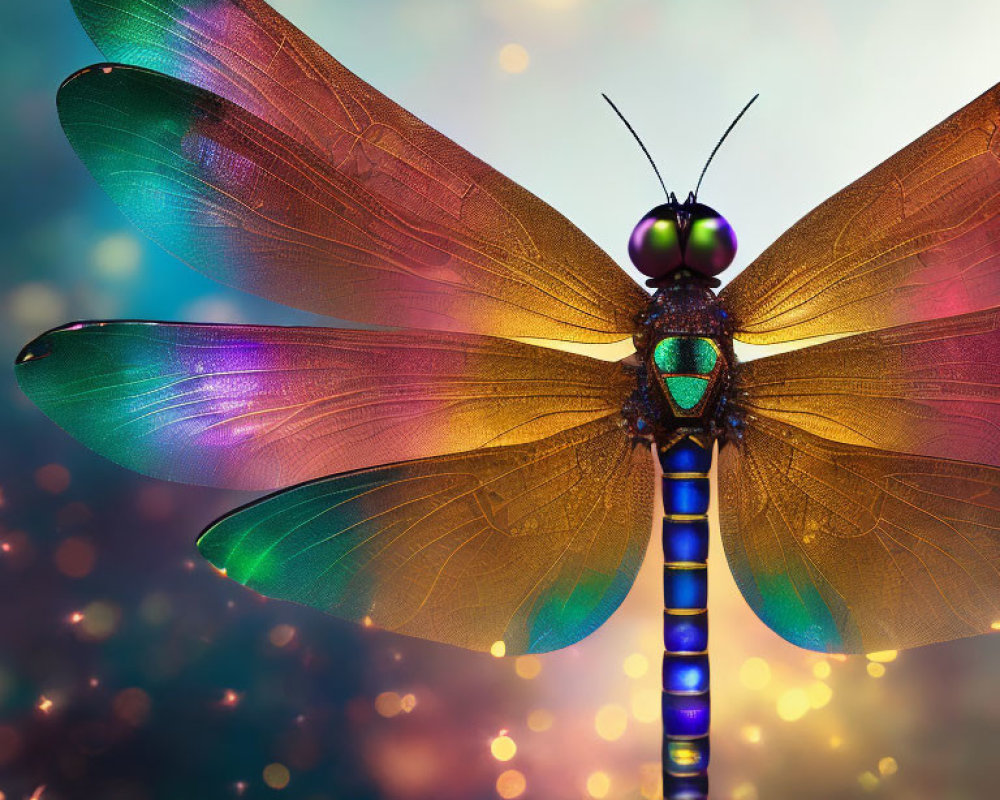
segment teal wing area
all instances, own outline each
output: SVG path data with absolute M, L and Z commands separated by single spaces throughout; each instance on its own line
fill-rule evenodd
M 533 441 L 618 412 L 635 384 L 621 365 L 502 339 L 454 333 L 362 331 L 339 329 L 135 322 L 79 322 L 44 334 L 23 348 L 14 371 L 22 390 L 49 417 L 84 444 L 121 465 L 152 476 L 184 482 L 243 489 L 275 489 L 332 474 L 385 463 Z
M 743 440 L 727 444 L 720 452 L 719 482 L 722 535 L 727 557 L 741 591 L 758 616 L 779 635 L 801 647 L 825 652 L 858 653 L 907 648 L 990 632 L 1000 620 L 1000 468 L 884 451 L 826 440 L 779 422 L 754 416 L 749 420 Z
M 202 554 L 229 577 L 266 596 L 297 602 L 348 620 L 363 621 L 400 633 L 486 652 L 500 640 L 509 654 L 546 652 L 567 646 L 590 634 L 617 609 L 633 582 L 649 541 L 654 501 L 654 470 L 648 449 L 633 442 L 617 421 L 606 418 L 537 442 L 393 465 L 330 477 L 279 492 L 231 513 L 208 528 L 197 543 Z

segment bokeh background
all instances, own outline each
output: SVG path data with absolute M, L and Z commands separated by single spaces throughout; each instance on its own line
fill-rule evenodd
M 542 658 L 497 659 L 351 627 L 311 611 L 255 598 L 199 562 L 193 542 L 203 525 L 248 496 L 161 483 L 130 474 L 79 447 L 29 405 L 16 389 L 10 366 L 21 344 L 51 326 L 84 317 L 313 324 L 321 321 L 212 284 L 143 240 L 100 192 L 61 137 L 53 104 L 61 78 L 99 56 L 75 21 L 68 0 L 0 3 L 0 618 L 0 796 L 6 800 L 185 800 L 282 797 L 296 800 L 562 798 L 656 798 L 658 770 L 659 555 L 654 550 L 629 600 L 603 629 L 576 647 Z M 659 199 L 657 184 L 637 149 L 598 96 L 607 90 L 634 120 L 678 195 L 690 189 L 709 150 L 736 110 L 757 90 L 763 97 L 716 161 L 701 194 L 737 226 L 744 264 L 810 208 L 1000 79 L 1000 5 L 979 0 L 786 0 L 683 2 L 676 0 L 276 0 L 276 6 L 362 76 L 562 210 L 622 262 L 632 223 Z M 899 653 L 828 659 L 786 645 L 760 624 L 741 601 L 721 557 L 715 557 L 711 598 L 714 710 L 713 797 L 722 800 L 844 799 L 981 800 L 997 797 L 1000 780 L 1000 636 Z

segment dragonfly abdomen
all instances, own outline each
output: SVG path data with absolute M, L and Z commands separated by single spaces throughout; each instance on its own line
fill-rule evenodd
M 663 473 L 664 630 L 662 713 L 663 721 L 663 776 L 665 800 L 702 800 L 708 796 L 710 704 L 707 610 L 707 580 L 709 480 L 713 442 L 710 437 L 690 434 L 658 450 Z

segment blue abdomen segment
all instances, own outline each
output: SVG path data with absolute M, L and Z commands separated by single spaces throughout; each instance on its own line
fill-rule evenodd
M 665 800 L 707 800 L 710 715 L 710 680 L 708 650 L 707 605 L 708 512 L 710 492 L 708 473 L 711 467 L 713 442 L 707 437 L 689 435 L 658 452 L 663 474 L 664 631 L 662 715 L 663 721 L 663 775 Z

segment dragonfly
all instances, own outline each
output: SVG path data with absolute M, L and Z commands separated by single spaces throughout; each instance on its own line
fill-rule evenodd
M 220 282 L 299 308 L 378 329 L 186 324 L 139 321 L 77 322 L 38 336 L 17 356 L 16 375 L 27 397 L 70 434 L 114 463 L 172 481 L 270 492 L 208 526 L 196 544 L 208 561 L 251 590 L 409 636 L 506 655 L 548 652 L 576 643 L 605 622 L 630 590 L 654 528 L 661 532 L 664 553 L 663 794 L 671 800 L 708 797 L 710 705 L 706 579 L 710 472 L 716 459 L 720 525 L 726 558 L 746 601 L 767 626 L 796 646 L 829 653 L 861 653 L 918 646 L 1000 630 L 1000 86 L 996 86 L 803 217 L 722 289 L 718 277 L 736 258 L 736 235 L 726 219 L 691 193 L 683 202 L 671 193 L 640 220 L 628 239 L 630 258 L 647 280 L 644 289 L 565 217 L 355 76 L 261 0 L 74 0 L 75 13 L 108 61 L 79 71 L 59 88 L 58 111 L 67 137 L 89 170 L 135 225 L 174 255 Z M 593 345 L 632 339 L 635 352 L 623 361 L 598 360 L 537 343 Z M 734 356 L 733 339 L 759 346 L 804 341 L 810 346 L 741 363 Z

